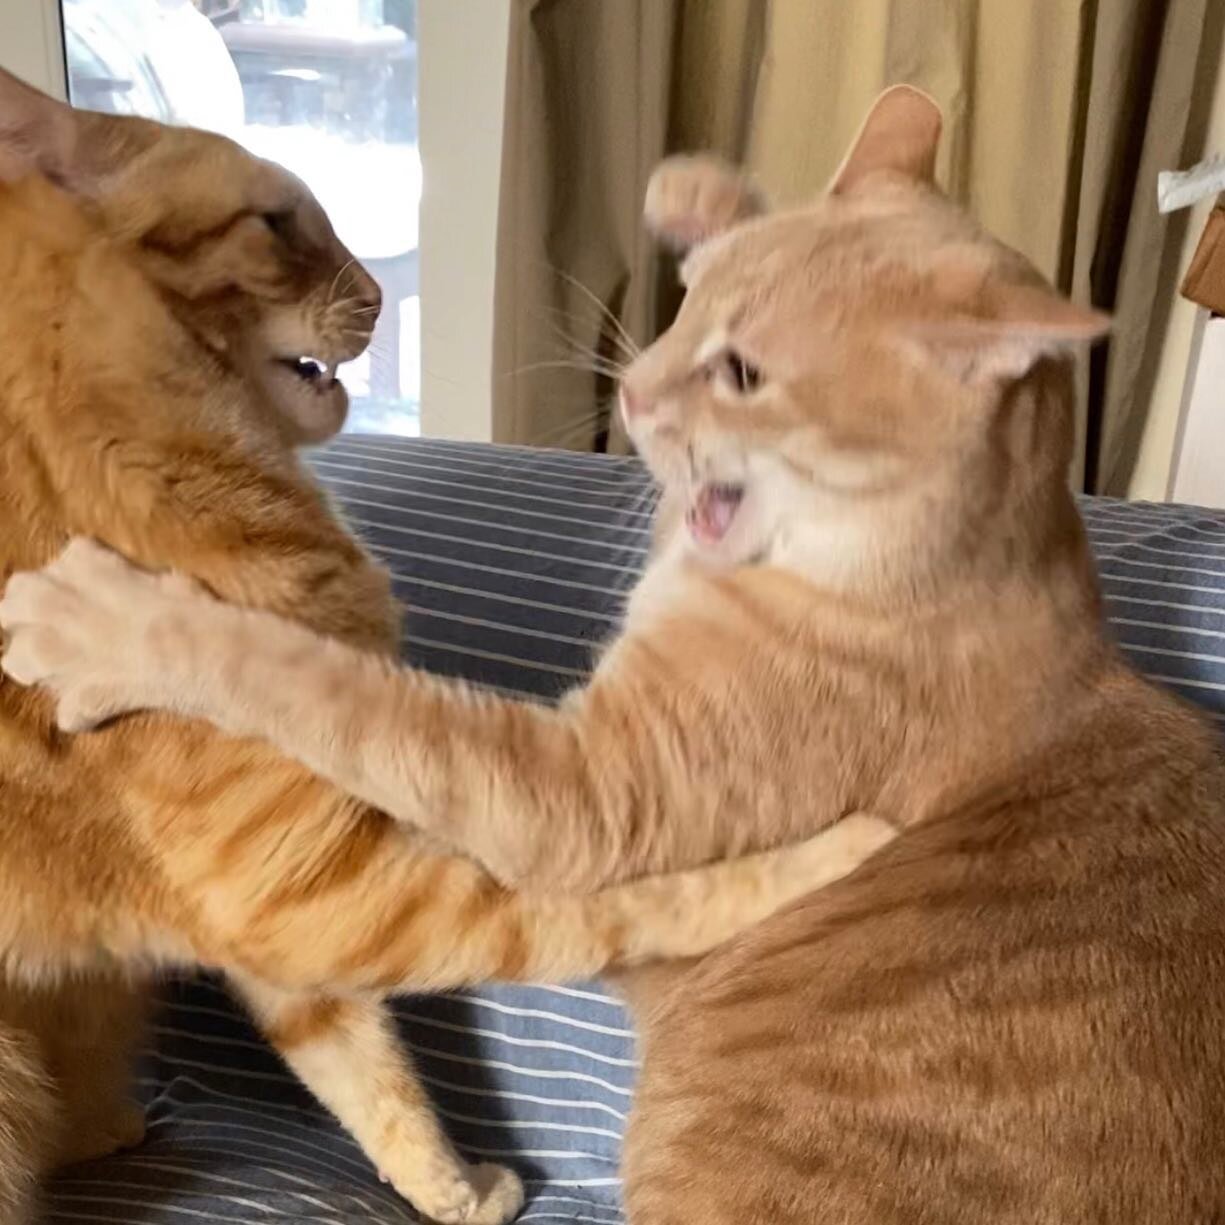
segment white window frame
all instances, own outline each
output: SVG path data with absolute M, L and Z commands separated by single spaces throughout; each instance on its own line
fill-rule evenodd
M 67 99 L 66 74 L 59 0 L 0 0 L 0 65 L 45 92 L 62 99 Z
M 421 308 L 422 432 L 428 435 L 486 440 L 492 437 L 494 279 L 510 3 L 506 0 L 418 0 L 419 135 L 424 171 L 419 231 Z M 0 0 L 0 65 L 56 97 L 67 98 L 60 0 Z
M 1211 317 L 1208 309 L 1197 309 L 1166 500 L 1225 509 L 1225 427 L 1221 411 L 1225 406 L 1225 318 Z
M 506 70 L 511 2 L 502 0 L 418 0 L 418 106 L 423 185 L 419 224 L 421 306 L 421 422 L 424 435 L 490 441 L 492 434 L 494 292 Z

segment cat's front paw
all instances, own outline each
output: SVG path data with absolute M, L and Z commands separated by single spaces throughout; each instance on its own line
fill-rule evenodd
M 811 839 L 782 851 L 780 862 L 786 885 L 794 888 L 802 895 L 847 876 L 898 835 L 898 828 L 880 817 L 866 813 L 854 813 L 842 818 Z
M 522 1182 L 511 1169 L 491 1163 L 483 1163 L 467 1168 L 467 1177 L 446 1188 L 437 1188 L 426 1203 L 422 1203 L 418 1194 L 416 1205 L 426 1220 L 436 1225 L 505 1225 L 515 1219 L 525 1203 Z
M 147 574 L 91 540 L 77 539 L 53 562 L 41 571 L 16 574 L 10 579 L 0 604 L 0 627 L 5 631 L 6 643 L 0 667 L 19 684 L 47 686 L 57 697 L 57 720 L 64 730 L 82 731 L 110 718 L 146 705 L 149 697 L 144 688 L 145 660 L 154 619 L 185 594 L 181 577 Z
M 523 1207 L 524 1195 L 522 1183 L 518 1175 L 508 1168 L 490 1163 L 482 1163 L 471 1168 L 471 1175 L 476 1201 L 465 1220 L 468 1225 L 501 1225 L 514 1219 Z
M 764 211 L 764 201 L 745 173 L 710 156 L 681 154 L 666 158 L 653 172 L 648 183 L 644 209 L 648 226 L 660 239 L 681 250 L 686 250 L 723 232 L 740 221 Z

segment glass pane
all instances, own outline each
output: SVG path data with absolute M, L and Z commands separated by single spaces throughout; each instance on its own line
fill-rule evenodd
M 62 0 L 71 99 L 82 108 L 138 115 L 220 131 L 298 174 L 319 198 L 342 240 L 381 283 L 385 303 L 369 352 L 340 370 L 353 401 L 347 431 L 416 434 L 419 428 L 420 351 L 417 228 L 422 175 L 417 143 L 417 0 Z

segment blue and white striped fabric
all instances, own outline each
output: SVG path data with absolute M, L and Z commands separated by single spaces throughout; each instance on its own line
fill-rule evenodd
M 553 698 L 587 673 L 595 646 L 612 631 L 647 550 L 654 493 L 636 461 L 429 441 L 345 437 L 318 454 L 315 465 L 360 533 L 395 576 L 397 592 L 410 607 L 404 651 L 424 666 L 528 697 Z M 414 1219 L 404 1203 L 377 1179 L 356 1147 L 297 1084 L 214 982 L 171 983 L 141 1071 L 150 1119 L 148 1142 L 136 1152 L 77 1168 L 58 1179 L 49 1194 L 49 1220 L 163 1225 L 217 1222 L 310 1221 L 394 1225 Z M 522 1221 L 615 1225 L 619 1222 L 617 1158 L 633 1082 L 634 1058 L 628 1018 L 619 1004 L 597 986 L 493 989 L 447 998 L 405 1000 L 399 1009 L 403 1033 L 453 1134 L 471 1156 L 510 1162 L 525 1175 L 531 1196 Z M 1186 508 L 1087 500 L 1082 507 L 1099 560 L 1113 629 L 1140 667 L 1207 708 L 1225 728 L 1225 514 Z
M 1166 684 L 1187 699 L 1204 706 L 1225 729 L 1225 513 L 1184 506 L 1085 499 L 1081 507 L 1095 554 L 1112 632 L 1138 668 L 1149 677 Z

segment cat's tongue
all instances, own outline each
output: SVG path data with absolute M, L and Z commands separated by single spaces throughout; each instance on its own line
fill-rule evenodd
M 713 483 L 701 487 L 689 507 L 687 517 L 690 530 L 695 539 L 701 543 L 714 545 L 725 536 L 735 517 L 744 495 L 743 487 L 738 485 Z

